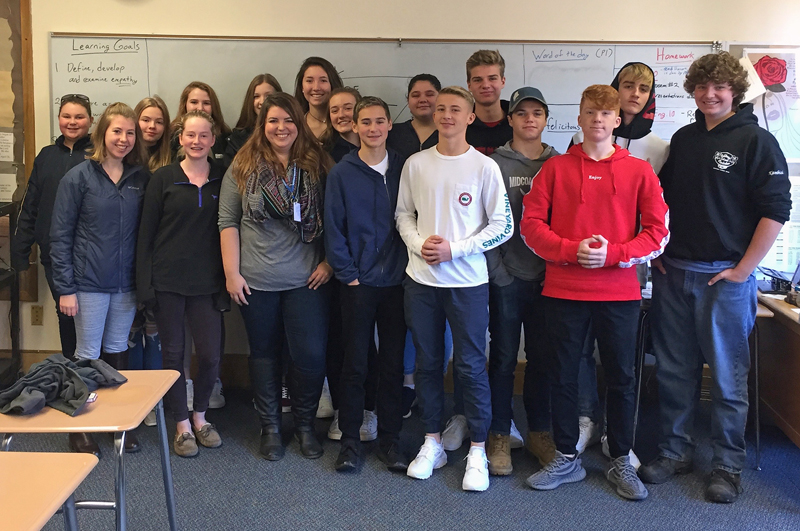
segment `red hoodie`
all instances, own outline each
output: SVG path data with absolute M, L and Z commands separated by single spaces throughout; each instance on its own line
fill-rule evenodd
M 627 150 L 614 145 L 615 152 L 609 157 L 599 161 L 591 159 L 579 144 L 571 147 L 566 154 L 547 160 L 533 180 L 530 192 L 524 197 L 520 232 L 527 246 L 547 262 L 543 294 L 550 297 L 573 300 L 602 301 L 638 300 L 641 296 L 635 265 L 646 262 L 660 255 L 669 240 L 669 214 L 658 179 L 647 162 L 631 156 Z M 577 263 L 577 253 L 580 242 L 594 234 L 603 235 L 609 241 L 605 268 L 587 269 Z

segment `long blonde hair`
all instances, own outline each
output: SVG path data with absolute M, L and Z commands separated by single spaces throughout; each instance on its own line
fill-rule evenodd
M 152 172 L 164 166 L 169 165 L 172 161 L 172 155 L 169 142 L 170 136 L 170 121 L 169 112 L 165 103 L 157 94 L 152 97 L 147 97 L 141 100 L 133 110 L 137 117 L 137 125 L 139 118 L 144 110 L 151 107 L 156 107 L 161 111 L 164 123 L 164 131 L 161 137 L 155 145 L 146 149 L 149 155 L 148 162 L 148 168 Z
M 92 134 L 93 152 L 88 158 L 96 161 L 102 164 L 107 157 L 107 153 L 105 143 L 105 135 L 110 125 L 111 119 L 115 116 L 121 116 L 130 120 L 134 123 L 136 135 L 135 143 L 132 150 L 124 157 L 123 162 L 132 165 L 141 165 L 146 161 L 146 157 L 142 141 L 142 134 L 138 122 L 138 118 L 134 111 L 126 104 L 121 102 L 117 102 L 107 106 L 103 113 L 98 120 L 97 126 Z
M 281 92 L 277 92 L 267 96 L 259 113 L 253 133 L 235 157 L 233 164 L 233 178 L 242 193 L 249 177 L 257 168 L 261 159 L 272 165 L 278 174 L 285 170 L 265 135 L 265 122 L 269 109 L 276 107 L 283 109 L 290 117 L 297 128 L 298 133 L 290 151 L 289 160 L 297 163 L 300 168 L 308 172 L 314 181 L 318 181 L 333 167 L 333 161 L 323 149 L 306 123 L 302 109 L 298 101 L 291 95 Z

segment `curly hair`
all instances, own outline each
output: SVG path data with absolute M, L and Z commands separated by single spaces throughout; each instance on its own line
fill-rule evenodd
M 692 96 L 697 85 L 704 84 L 711 82 L 717 84 L 729 84 L 734 95 L 732 104 L 734 111 L 739 106 L 749 86 L 746 71 L 736 58 L 728 52 L 722 51 L 705 55 L 693 62 L 689 68 L 684 84 L 684 90 Z

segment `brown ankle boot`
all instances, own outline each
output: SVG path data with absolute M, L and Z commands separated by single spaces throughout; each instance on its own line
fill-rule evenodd
M 100 448 L 90 433 L 69 433 L 69 447 L 70 451 L 78 453 L 87 453 L 95 455 L 99 459 L 101 456 Z

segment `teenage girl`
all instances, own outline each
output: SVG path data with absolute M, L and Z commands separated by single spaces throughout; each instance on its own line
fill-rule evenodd
M 213 119 L 219 133 L 216 137 L 215 143 L 212 147 L 212 159 L 226 170 L 225 157 L 227 139 L 230 135 L 231 130 L 224 121 L 220 104 L 215 92 L 208 84 L 194 80 L 186 86 L 180 96 L 177 115 L 171 124 L 171 145 L 173 160 L 177 157 L 180 146 L 180 126 L 183 115 L 192 110 L 200 110 L 210 115 Z
M 295 97 L 305 113 L 305 121 L 316 138 L 320 138 L 325 132 L 327 128 L 327 110 L 329 97 L 332 91 L 343 86 L 342 80 L 331 63 L 322 57 L 309 57 L 302 63 L 295 80 Z
M 248 87 L 244 99 L 238 122 L 228 138 L 226 152 L 226 162 L 228 166 L 252 133 L 260 110 L 264 100 L 269 94 L 282 91 L 281 85 L 273 75 L 267 73 L 255 76 Z

